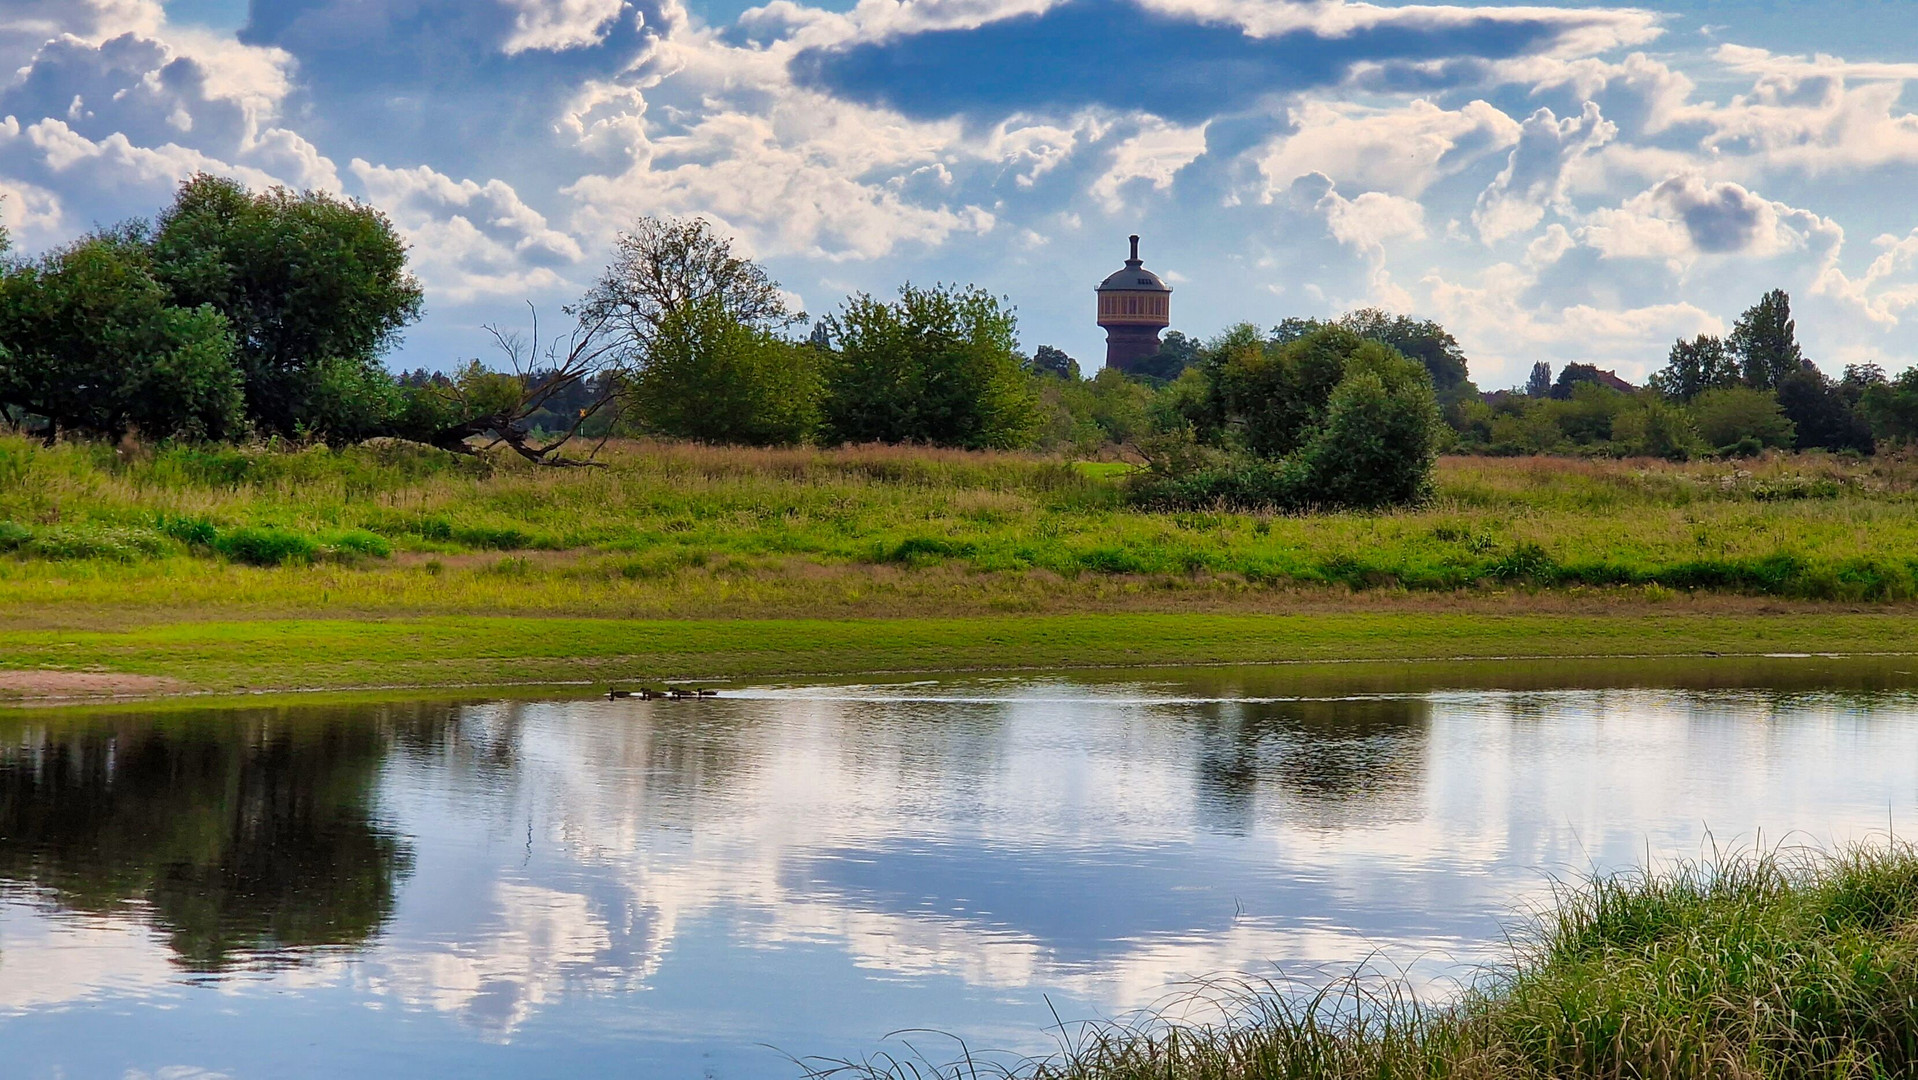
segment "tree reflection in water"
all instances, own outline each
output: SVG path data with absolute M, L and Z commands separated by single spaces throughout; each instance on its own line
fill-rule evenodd
M 381 765 L 399 728 L 414 742 L 446 723 L 451 710 L 439 705 L 387 711 L 386 723 L 367 723 L 367 711 L 284 710 L 63 723 L 0 732 L 0 890 L 24 886 L 65 909 L 90 914 L 138 912 L 166 934 L 177 965 L 196 972 L 297 963 L 303 951 L 321 946 L 362 946 L 377 934 L 392 914 L 397 886 L 409 872 L 412 852 L 404 840 L 379 823 L 373 802 Z
M 1239 834 L 1251 827 L 1260 789 L 1270 790 L 1282 804 L 1296 809 L 1306 824 L 1346 826 L 1396 818 L 1410 812 L 1423 781 L 1425 751 L 1431 719 L 1431 703 L 1421 698 L 1357 698 L 1347 699 L 1223 703 L 1206 707 L 1201 717 L 1198 777 L 1201 802 L 1214 829 Z

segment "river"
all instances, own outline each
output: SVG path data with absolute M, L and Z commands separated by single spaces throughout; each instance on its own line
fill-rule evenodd
M 1312 980 L 1368 963 L 1437 998 L 1503 957 L 1516 917 L 1578 874 L 1722 852 L 1918 833 L 1918 683 L 1912 659 L 1691 661 L 1128 672 L 733 689 L 708 700 L 370 700 L 214 709 L 182 704 L 0 715 L 0 1036 L 8 1077 L 152 1080 L 331 1077 L 797 1077 L 795 1058 L 852 1058 L 910 1046 L 939 1061 L 968 1046 L 1044 1053 L 1053 1021 L 1126 1015 L 1223 971 Z

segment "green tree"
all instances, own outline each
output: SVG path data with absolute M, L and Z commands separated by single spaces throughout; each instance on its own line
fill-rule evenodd
M 887 303 L 862 292 L 849 299 L 840 312 L 828 319 L 829 336 L 837 348 L 827 356 L 823 432 L 833 442 L 912 442 L 977 449 L 1010 449 L 1028 446 L 1038 433 L 1037 404 L 1017 348 L 1015 315 L 1009 306 L 978 287 L 938 286 L 923 288 L 902 285 L 898 301 Z
M 1790 297 L 1785 291 L 1775 289 L 1768 293 L 1755 305 L 1740 316 L 1728 340 L 1729 347 L 1740 363 L 1747 385 L 1759 389 L 1777 389 L 1787 377 L 1804 368 L 1805 360 L 1795 337 L 1795 322 L 1791 316 Z
M 1691 403 L 1690 409 L 1695 426 L 1707 444 L 1722 453 L 1732 452 L 1741 447 L 1789 449 L 1794 445 L 1796 434 L 1794 425 L 1783 413 L 1775 396 L 1769 392 L 1743 387 L 1730 387 L 1709 390 L 1702 393 Z
M 1667 397 L 1682 401 L 1690 401 L 1706 390 L 1738 385 L 1740 378 L 1740 365 L 1723 339 L 1709 335 L 1699 335 L 1691 341 L 1678 340 L 1671 348 L 1666 367 L 1650 377 L 1649 386 Z
M 652 338 L 669 318 L 685 308 L 715 306 L 728 320 L 753 329 L 781 330 L 807 320 L 806 313 L 791 311 L 781 287 L 757 263 L 734 253 L 731 239 L 717 234 L 704 219 L 648 216 L 615 238 L 612 261 L 579 305 L 579 314 L 588 321 L 602 322 L 622 336 L 634 362 L 644 363 Z
M 1690 417 L 1683 409 L 1654 394 L 1641 394 L 1633 397 L 1612 419 L 1611 428 L 1612 454 L 1624 457 L 1651 457 L 1677 461 L 1688 460 L 1700 449 L 1700 438 Z
M 1569 400 L 1573 395 L 1575 388 L 1582 384 L 1596 384 L 1600 382 L 1599 370 L 1594 364 L 1572 363 L 1566 365 L 1561 371 L 1551 390 L 1550 397 L 1559 400 Z
M 1344 373 L 1327 400 L 1322 418 L 1313 423 L 1298 456 L 1302 468 L 1300 495 L 1303 502 L 1364 509 L 1415 503 L 1428 496 L 1443 429 L 1428 369 L 1373 341 L 1349 352 Z
M 1444 432 L 1428 370 L 1389 346 L 1337 327 L 1321 326 L 1290 338 L 1282 327 L 1269 342 L 1248 326 L 1240 326 L 1208 344 L 1202 364 L 1181 379 L 1205 379 L 1205 403 L 1183 422 L 1162 425 L 1163 436 L 1145 449 L 1150 467 L 1135 486 L 1135 498 L 1149 505 L 1186 506 L 1219 503 L 1243 506 L 1368 508 L 1417 501 L 1429 490 L 1431 472 Z
M 1202 343 L 1176 330 L 1168 331 L 1157 353 L 1133 366 L 1137 375 L 1157 381 L 1168 382 L 1175 380 L 1189 367 L 1198 361 Z
M 1533 398 L 1544 398 L 1550 395 L 1552 384 L 1552 370 L 1550 364 L 1544 361 L 1534 362 L 1526 385 L 1525 394 Z
M 1856 401 L 1842 384 L 1834 383 L 1819 370 L 1807 367 L 1786 376 L 1777 386 L 1776 393 L 1783 414 L 1793 422 L 1796 431 L 1795 447 L 1800 450 L 1816 449 L 1847 450 L 1870 453 L 1873 445 L 1869 423 L 1856 408 Z
M 821 391 L 820 351 L 809 344 L 789 341 L 767 329 L 746 325 L 731 317 L 722 304 L 710 299 L 677 308 L 661 320 L 649 343 L 645 362 L 630 379 L 626 397 L 629 412 L 641 430 L 703 442 L 754 445 L 791 445 L 812 439 L 818 429 Z
M 201 174 L 183 183 L 173 204 L 160 217 L 152 242 L 155 275 L 181 307 L 207 305 L 223 315 L 233 331 L 248 417 L 262 433 L 289 436 L 316 434 L 335 442 L 355 441 L 382 430 L 398 398 L 380 359 L 420 314 L 424 294 L 406 266 L 406 247 L 386 217 L 371 206 L 318 192 L 297 193 L 281 188 L 254 194 L 233 180 Z
M 1863 387 L 1860 406 L 1876 439 L 1906 447 L 1918 441 L 1918 367 L 1905 371 L 1895 379 L 1870 381 Z
M 239 373 L 234 364 L 234 343 L 225 319 L 209 306 L 184 309 L 170 304 L 168 292 L 155 278 L 144 237 L 133 229 L 91 236 L 36 261 L 10 268 L 0 280 L 0 404 L 15 412 L 43 418 L 49 442 L 62 430 L 115 439 L 135 429 L 152 438 L 220 439 L 235 435 L 242 425 Z
M 1040 345 L 1035 351 L 1031 359 L 1024 364 L 1025 368 L 1033 374 L 1077 381 L 1082 377 L 1081 368 L 1077 360 L 1058 348 L 1048 345 Z

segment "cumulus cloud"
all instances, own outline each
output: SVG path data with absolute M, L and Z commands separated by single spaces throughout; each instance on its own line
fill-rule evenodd
M 1587 102 L 1580 116 L 1559 120 L 1549 108 L 1540 108 L 1522 124 L 1519 141 L 1510 154 L 1506 166 L 1479 198 L 1471 216 L 1482 240 L 1489 245 L 1537 227 L 1549 207 L 1562 207 L 1566 201 L 1567 168 L 1584 154 L 1612 140 L 1618 128 L 1603 118 L 1596 102 Z
M 1421 99 L 1406 106 L 1392 109 L 1313 102 L 1291 110 L 1294 132 L 1277 140 L 1260 158 L 1257 165 L 1266 182 L 1265 198 L 1288 189 L 1295 180 L 1318 172 L 1344 186 L 1416 198 L 1439 179 L 1519 141 L 1521 126 L 1489 103 L 1477 100 L 1453 111 Z
M 501 51 L 510 56 L 531 50 L 561 51 L 599 44 L 604 40 L 607 31 L 626 9 L 626 0 L 502 0 L 515 14 L 512 31 L 501 45 Z
M 459 302 L 485 295 L 521 295 L 562 282 L 558 269 L 578 262 L 584 254 L 576 239 L 549 226 L 545 217 L 523 202 L 514 188 L 496 179 L 481 184 L 471 180 L 455 180 L 424 166 L 394 169 L 355 159 L 349 167 L 372 203 L 386 210 L 413 246 L 413 255 L 426 283 Z
M 1762 258 L 1802 250 L 1816 240 L 1827 249 L 1842 242 L 1842 229 L 1824 217 L 1763 198 L 1734 182 L 1711 183 L 1695 172 L 1671 177 L 1615 208 L 1601 208 L 1578 233 L 1580 240 L 1609 258 L 1661 258 L 1683 265 L 1705 255 L 1742 255 Z
M 1109 211 L 1116 213 L 1126 205 L 1124 190 L 1135 181 L 1141 181 L 1157 192 L 1169 190 L 1178 172 L 1206 151 L 1205 125 L 1188 128 L 1154 121 L 1119 144 L 1112 153 L 1110 167 L 1093 182 L 1089 193 Z

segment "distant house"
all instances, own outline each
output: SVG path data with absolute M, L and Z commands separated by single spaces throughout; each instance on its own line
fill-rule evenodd
M 1596 381 L 1600 386 L 1623 393 L 1630 393 L 1637 389 L 1634 385 L 1620 377 L 1613 370 L 1598 370 Z

